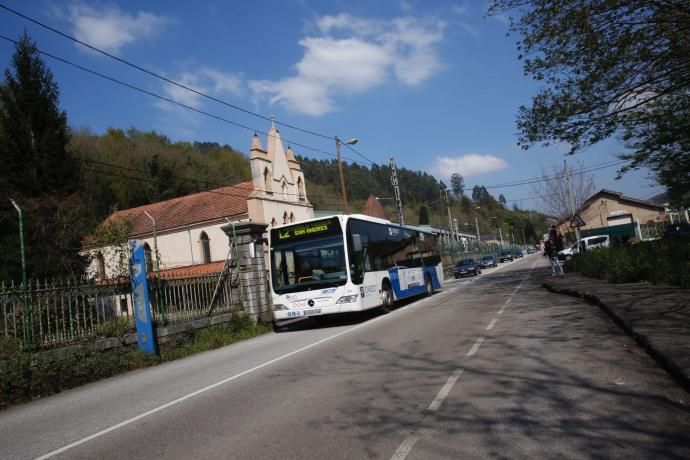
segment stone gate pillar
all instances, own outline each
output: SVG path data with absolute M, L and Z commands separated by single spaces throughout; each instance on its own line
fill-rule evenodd
M 272 320 L 272 313 L 263 247 L 262 239 L 268 224 L 249 222 L 241 222 L 234 225 L 234 230 L 232 223 L 221 228 L 227 234 L 230 242 L 234 239 L 237 246 L 240 295 L 244 311 L 255 321 L 264 321 L 268 322 Z M 252 244 L 255 248 L 253 255 L 250 248 Z

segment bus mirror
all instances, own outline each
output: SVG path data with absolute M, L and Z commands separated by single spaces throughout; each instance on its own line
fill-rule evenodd
M 359 252 L 362 251 L 362 247 L 361 236 L 360 234 L 352 234 L 353 248 L 355 252 Z

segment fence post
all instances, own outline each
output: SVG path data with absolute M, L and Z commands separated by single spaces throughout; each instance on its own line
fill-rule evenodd
M 23 211 L 12 198 L 10 200 L 12 204 L 18 212 L 19 224 L 20 252 L 21 256 L 22 272 L 23 317 L 24 335 L 25 346 L 30 350 L 32 349 L 32 316 L 31 307 L 28 301 L 28 291 L 26 267 L 25 247 L 23 225 Z
M 238 264 L 241 299 L 245 311 L 256 321 L 270 321 L 272 317 L 271 299 L 268 293 L 268 281 L 266 277 L 266 268 L 263 250 L 253 252 L 250 247 L 262 241 L 263 234 L 266 230 L 267 225 L 253 222 L 236 222 L 221 228 L 236 245 L 239 257 Z M 262 243 L 258 246 L 263 248 Z

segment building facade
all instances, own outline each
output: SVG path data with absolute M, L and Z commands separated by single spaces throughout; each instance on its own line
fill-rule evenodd
M 621 193 L 606 189 L 602 189 L 586 200 L 580 208 L 579 214 L 585 225 L 579 228 L 585 230 L 629 224 L 643 224 L 659 222 L 665 220 L 665 207 L 651 202 L 626 196 Z M 570 231 L 571 218 L 560 221 L 557 225 L 559 231 L 564 234 Z

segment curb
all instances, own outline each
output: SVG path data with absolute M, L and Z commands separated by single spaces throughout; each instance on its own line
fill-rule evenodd
M 590 303 L 598 306 L 612 318 L 614 322 L 637 342 L 684 390 L 690 393 L 690 375 L 680 366 L 676 362 L 673 358 L 667 355 L 655 347 L 652 340 L 644 334 L 638 332 L 630 325 L 608 305 L 601 300 L 596 294 L 586 291 L 582 292 L 577 290 L 565 287 L 556 287 L 547 281 L 543 281 L 541 286 L 552 292 L 582 299 Z

